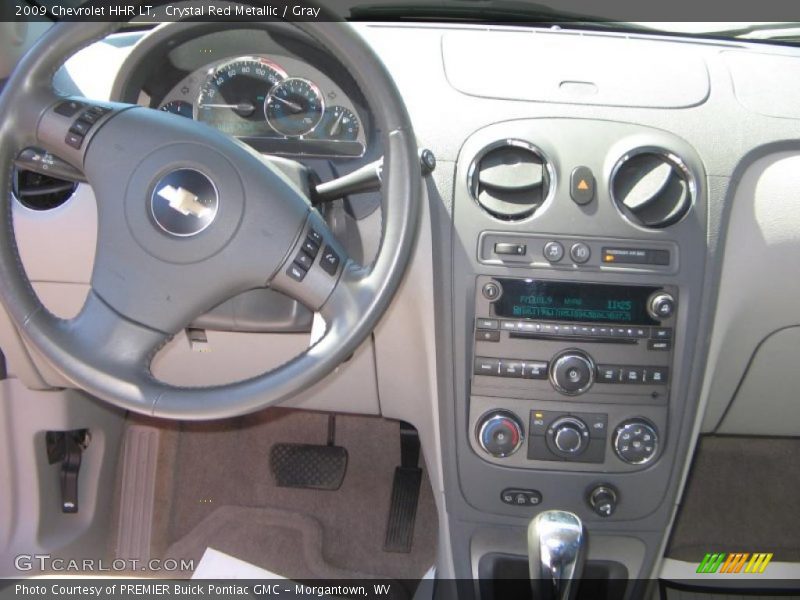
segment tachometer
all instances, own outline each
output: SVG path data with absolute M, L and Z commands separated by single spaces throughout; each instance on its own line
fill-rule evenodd
M 278 65 L 262 57 L 241 57 L 226 62 L 209 72 L 208 77 L 201 90 L 195 108 L 195 119 L 210 125 L 225 133 L 236 136 L 255 136 L 269 134 L 270 130 L 265 121 L 264 108 L 266 99 L 275 86 L 286 78 L 286 72 Z
M 265 106 L 266 120 L 275 131 L 289 137 L 295 137 L 302 136 L 310 132 L 319 124 L 324 112 L 324 100 L 318 87 L 311 81 L 300 78 L 290 78 L 284 80 L 274 87 L 268 96 Z

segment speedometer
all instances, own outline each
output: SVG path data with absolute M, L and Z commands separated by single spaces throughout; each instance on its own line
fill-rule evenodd
M 225 133 L 235 136 L 251 136 L 268 135 L 271 131 L 265 120 L 264 109 L 266 99 L 274 87 L 286 78 L 286 72 L 276 63 L 260 57 L 241 57 L 226 62 L 209 71 L 207 79 L 201 89 L 195 108 L 195 119 L 206 123 Z
M 268 96 L 265 107 L 267 121 L 277 132 L 290 137 L 301 136 L 310 132 L 318 125 L 324 112 L 324 102 L 320 90 L 313 82 L 300 78 L 294 77 L 285 80 L 275 86 Z

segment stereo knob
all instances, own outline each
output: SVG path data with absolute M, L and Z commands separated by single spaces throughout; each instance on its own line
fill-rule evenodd
M 594 382 L 595 374 L 595 366 L 591 358 L 582 352 L 573 350 L 567 350 L 555 358 L 551 363 L 549 377 L 551 383 L 556 390 L 565 395 L 578 395 L 588 390 Z
M 552 441 L 554 448 L 561 453 L 574 456 L 579 454 L 585 450 L 588 443 L 589 434 L 587 425 L 581 420 L 575 417 L 561 417 L 554 422 L 549 428 L 548 433 Z
M 491 456 L 499 458 L 509 456 L 516 452 L 522 444 L 523 438 L 523 429 L 516 415 L 507 411 L 497 410 L 486 414 L 479 420 L 476 433 L 478 442 L 481 448 Z
M 631 419 L 620 424 L 615 431 L 613 443 L 614 451 L 620 459 L 629 464 L 642 465 L 646 464 L 654 459 L 658 451 L 658 436 L 655 426 L 642 419 Z
M 664 320 L 670 318 L 674 313 L 676 305 L 676 302 L 674 298 L 671 294 L 664 292 L 655 292 L 650 298 L 647 305 L 649 315 L 653 318 L 659 320 Z

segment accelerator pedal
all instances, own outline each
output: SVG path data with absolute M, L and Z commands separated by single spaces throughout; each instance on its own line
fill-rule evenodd
M 346 449 L 335 445 L 335 417 L 331 415 L 328 422 L 328 445 L 282 443 L 273 445 L 270 452 L 271 471 L 278 487 L 303 488 L 335 491 L 341 487 L 347 468 L 348 454 Z
M 410 553 L 412 546 L 415 520 L 419 498 L 422 476 L 422 470 L 419 466 L 420 443 L 417 431 L 410 425 L 402 422 L 400 427 L 401 441 L 401 466 L 396 467 L 394 476 L 390 508 L 383 551 L 397 553 Z

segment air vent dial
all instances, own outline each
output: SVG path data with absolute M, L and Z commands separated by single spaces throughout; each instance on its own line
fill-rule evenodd
M 629 153 L 618 162 L 611 176 L 611 195 L 619 210 L 635 223 L 650 228 L 663 228 L 675 224 L 685 216 L 691 207 L 696 190 L 694 177 L 680 158 L 666 151 L 648 149 Z
M 474 160 L 469 171 L 469 185 L 471 194 L 481 207 L 496 218 L 512 221 L 522 219 L 531 215 L 544 203 L 550 193 L 554 177 L 552 168 L 540 150 L 528 142 L 508 139 L 494 143 L 482 150 Z

